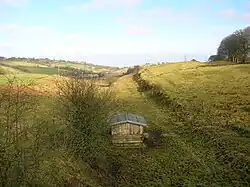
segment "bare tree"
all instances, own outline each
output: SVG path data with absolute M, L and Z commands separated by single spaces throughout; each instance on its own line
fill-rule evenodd
M 0 166 L 0 186 L 23 186 L 34 185 L 37 178 L 38 168 L 40 163 L 39 158 L 43 155 L 42 144 L 44 132 L 43 123 L 41 122 L 36 125 L 32 124 L 30 119 L 34 118 L 35 105 L 36 101 L 32 96 L 30 91 L 32 83 L 26 84 L 20 84 L 17 78 L 9 78 L 7 84 L 1 88 L 0 95 Z

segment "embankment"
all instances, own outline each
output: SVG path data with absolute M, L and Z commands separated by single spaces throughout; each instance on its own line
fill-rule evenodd
M 141 73 L 142 72 L 138 72 L 133 75 L 133 79 L 137 84 L 138 85 L 137 89 L 140 93 L 144 93 L 146 97 L 150 98 L 151 99 L 158 105 L 163 108 L 168 108 L 169 111 L 169 109 L 177 115 L 179 120 L 183 121 L 185 118 L 185 111 L 184 106 L 183 106 L 177 101 L 170 97 L 160 84 L 156 84 L 148 81 L 142 78 Z

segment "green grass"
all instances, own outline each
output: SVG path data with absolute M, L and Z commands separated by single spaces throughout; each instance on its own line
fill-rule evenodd
M 43 74 L 50 75 L 54 75 L 58 74 L 58 72 L 57 68 L 47 67 L 32 67 L 26 66 L 28 67 L 24 66 L 18 66 L 17 68 L 22 71 L 25 72 L 33 74 Z
M 92 71 L 97 72 L 101 72 L 107 70 L 107 69 L 101 66 L 97 66 L 93 65 L 76 63 L 63 63 L 65 62 L 55 63 L 55 62 L 44 64 L 40 64 L 39 62 L 35 63 L 36 62 L 15 61 L 1 61 L 0 64 L 17 70 L 29 73 L 33 73 L 37 74 L 38 73 L 42 74 L 46 74 L 50 75 L 57 74 L 57 66 L 59 65 L 60 68 L 68 68 L 66 67 L 76 68 L 84 70 Z M 60 71 L 66 71 L 64 70 L 60 69 L 62 70 Z
M 132 75 L 128 75 L 117 79 L 113 86 L 117 96 L 119 108 L 117 112 L 123 112 L 125 111 L 143 115 L 146 119 L 151 130 L 160 129 L 164 131 L 161 144 L 156 148 L 152 148 L 143 152 L 131 151 L 125 152 L 126 158 L 122 164 L 120 175 L 122 179 L 125 179 L 125 183 L 121 182 L 119 186 L 214 186 L 248 186 L 250 179 L 249 173 L 250 161 L 250 128 L 250 112 L 249 108 L 250 102 L 250 65 L 235 65 L 215 64 L 209 65 L 204 63 L 192 62 L 186 63 L 175 63 L 150 67 L 146 67 L 140 71 L 141 77 L 151 83 L 156 84 L 161 86 L 170 99 L 179 103 L 183 106 L 183 113 L 178 113 L 172 106 L 166 105 L 158 105 L 152 97 L 149 97 L 147 92 L 141 93 L 137 91 L 138 84 L 132 79 Z M 50 76 L 42 74 L 18 73 L 17 77 L 26 82 L 31 79 L 35 80 L 41 87 L 45 84 L 49 85 L 51 80 L 55 80 L 56 76 Z M 50 105 L 54 102 L 53 98 L 44 97 L 39 104 L 39 115 L 45 115 L 50 117 Z M 5 76 L 0 76 L 0 84 L 6 83 Z M 168 130 L 173 130 L 175 133 L 167 133 Z
M 163 111 L 149 99 L 140 94 L 137 90 L 137 86 L 133 80 L 132 82 L 132 77 L 131 75 L 127 75 L 120 78 L 114 83 L 114 88 L 116 92 L 117 96 L 118 99 L 122 101 L 123 104 L 118 108 L 120 108 L 120 112 L 124 112 L 125 111 L 139 114 L 145 116 L 148 122 L 150 127 L 155 128 L 157 128 L 162 127 L 162 123 L 163 121 L 167 121 L 169 116 L 164 114 L 164 111 Z
M 20 71 L 13 68 L 4 66 L 0 66 L 0 67 L 4 73 L 5 74 L 11 74 L 16 73 L 20 73 Z
M 46 79 L 42 79 L 50 76 L 57 75 L 58 73 L 57 64 L 55 63 L 50 66 L 51 67 L 35 63 L 30 63 L 23 61 L 1 61 L 0 64 L 0 72 L 1 70 L 0 77 L 0 83 L 1 85 L 6 84 L 7 80 L 6 76 L 7 77 L 10 77 L 17 76 L 20 80 L 21 81 L 25 82 L 34 81 L 38 83 L 46 83 Z M 89 68 L 83 64 L 64 63 L 60 63 L 60 67 L 67 67 L 67 66 L 84 69 Z M 60 69 L 59 71 L 61 72 L 65 72 L 67 70 Z
M 15 76 L 19 80 L 24 83 L 34 82 L 35 83 L 42 83 L 45 79 L 50 77 L 51 76 L 40 74 L 32 74 L 24 73 L 20 73 L 18 74 L 1 75 L 0 76 L 0 85 L 3 85 L 7 83 L 9 78 L 10 79 L 13 78 Z
M 26 61 L 1 61 L 1 63 L 9 66 L 24 66 L 35 67 L 39 64 L 24 62 Z M 40 65 L 38 66 L 43 66 L 41 65 Z M 44 67 L 46 67 L 45 65 Z
M 169 105 L 161 106 L 155 103 L 153 98 L 149 98 L 146 92 L 140 94 L 137 90 L 137 84 L 132 80 L 132 76 L 126 76 L 119 78 L 115 85 L 118 96 L 123 102 L 119 110 L 132 112 L 140 114 L 144 116 L 148 122 L 150 129 L 174 130 L 173 134 L 169 133 L 165 133 L 161 146 L 144 153 L 142 157 L 145 161 L 140 161 L 136 167 L 141 168 L 141 173 L 145 178 L 141 177 L 139 182 L 140 186 L 150 186 L 149 184 L 157 186 L 185 186 L 245 186 L 249 185 L 250 177 L 249 173 L 250 161 L 250 132 L 250 117 L 250 112 L 249 108 L 250 102 L 250 65 L 224 65 L 220 64 L 211 66 L 203 63 L 177 63 L 148 67 L 140 71 L 142 78 L 154 84 L 160 85 L 171 100 L 178 102 L 183 108 L 183 112 L 176 112 L 176 108 Z
M 250 65 L 209 65 L 202 63 L 179 63 L 175 64 L 171 64 L 158 66 L 147 68 L 149 71 L 142 70 L 142 77 L 150 82 L 161 85 L 165 91 L 172 99 L 177 101 L 186 105 L 195 105 L 198 103 L 205 102 L 210 108 L 212 110 L 220 115 L 222 115 L 229 120 L 229 124 L 232 121 L 237 121 L 244 124 L 250 124 L 250 118 L 248 118 L 250 105 Z
M 7 69 L 5 68 L 7 68 L 11 70 L 11 71 L 6 72 L 7 74 L 10 73 L 15 73 L 19 72 L 35 74 L 40 74 L 53 75 L 58 74 L 58 69 L 54 67 L 49 67 L 36 64 L 24 62 L 20 61 L 20 62 L 15 61 L 11 62 L 7 61 L 2 61 L 4 62 L 0 62 L 0 67 Z
M 70 67 L 83 69 L 90 70 L 89 66 L 84 64 L 80 64 L 70 63 L 63 63 L 62 66 L 68 67 L 66 66 Z

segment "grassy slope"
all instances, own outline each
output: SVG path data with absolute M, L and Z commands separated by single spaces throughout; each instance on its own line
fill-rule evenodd
M 152 177 L 147 176 L 147 172 L 143 174 L 148 177 L 139 182 L 146 187 L 151 179 L 153 185 L 160 184 L 163 186 L 172 185 L 185 185 L 217 186 L 226 186 L 245 185 L 249 184 L 250 179 L 249 172 L 250 150 L 249 151 L 250 143 L 248 127 L 250 114 L 248 109 L 250 100 L 250 80 L 249 65 L 215 66 L 213 67 L 198 63 L 178 63 L 151 67 L 147 67 L 149 71 L 142 70 L 142 76 L 149 81 L 162 85 L 165 90 L 172 98 L 185 106 L 188 113 L 185 117 L 185 121 L 180 120 L 172 108 L 156 106 L 152 100 L 137 92 L 136 85 L 133 81 L 131 76 L 126 76 L 119 79 L 116 84 L 117 92 L 119 97 L 125 101 L 120 110 L 125 110 L 138 113 L 144 115 L 148 122 L 150 128 L 161 128 L 165 130 L 171 129 L 176 131 L 174 134 L 165 134 L 164 143 L 157 149 L 153 149 L 143 155 L 144 162 L 140 163 L 143 171 L 148 171 Z
M 20 70 L 15 69 L 10 67 L 2 66 L 0 64 L 0 70 L 4 71 L 3 72 L 3 74 L 9 74 L 20 73 Z
M 166 134 L 162 144 L 159 148 L 150 150 L 142 154 L 138 155 L 141 159 L 133 165 L 133 160 L 121 171 L 123 176 L 129 177 L 130 186 L 165 186 L 169 185 L 182 186 L 185 184 L 207 186 L 229 186 L 246 185 L 246 180 L 250 180 L 246 168 L 250 159 L 250 145 L 249 136 L 244 133 L 249 123 L 249 113 L 248 109 L 249 101 L 249 71 L 249 65 L 221 66 L 207 67 L 198 63 L 172 64 L 152 67 L 148 67 L 149 71 L 142 71 L 142 76 L 148 80 L 162 85 L 167 93 L 174 99 L 186 106 L 190 114 L 190 118 L 197 116 L 197 112 L 191 110 L 194 108 L 199 108 L 202 101 L 206 103 L 206 112 L 191 121 L 180 121 L 171 107 L 160 107 L 152 100 L 137 91 L 137 85 L 132 79 L 131 75 L 121 77 L 114 85 L 118 97 L 122 102 L 120 107 L 120 111 L 134 112 L 145 116 L 151 129 L 177 130 L 175 134 Z M 23 77 L 24 81 L 28 78 L 36 79 L 40 84 L 48 84 L 53 77 L 40 74 L 35 75 L 31 74 L 22 73 L 17 75 Z M 232 125 L 236 125 L 243 128 L 236 128 L 237 131 L 232 130 Z M 223 107 L 230 105 L 227 109 Z M 209 122 L 208 118 L 212 118 Z
M 151 67 L 146 70 L 142 71 L 142 78 L 161 85 L 170 97 L 174 100 L 186 105 L 195 105 L 198 103 L 203 102 L 211 107 L 214 113 L 221 115 L 225 119 L 227 118 L 229 123 L 238 121 L 237 122 L 250 125 L 250 118 L 246 117 L 249 115 L 250 107 L 250 65 L 230 65 L 214 66 L 198 63 L 182 63 L 178 64 L 171 64 Z
M 15 67 L 16 66 L 25 66 L 34 67 L 38 64 L 31 63 L 28 63 L 24 61 L 1 61 L 2 64 L 13 66 Z M 47 66 L 42 66 L 42 65 L 40 66 L 45 67 Z

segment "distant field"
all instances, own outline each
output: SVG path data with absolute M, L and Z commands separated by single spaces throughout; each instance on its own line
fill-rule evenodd
M 45 94 L 45 95 L 49 94 L 49 95 L 54 93 L 55 91 L 55 84 L 56 80 L 61 79 L 61 77 L 58 77 L 58 71 L 59 69 L 59 73 L 64 73 L 71 70 L 69 69 L 62 69 L 65 68 L 73 67 L 75 68 L 79 68 L 83 70 L 90 70 L 96 72 L 101 72 L 105 70 L 106 69 L 102 69 L 98 66 L 96 66 L 100 69 L 95 69 L 94 65 L 90 67 L 90 65 L 83 64 L 67 63 L 54 63 L 45 65 L 37 63 L 33 63 L 22 61 L 0 61 L 0 85 L 5 85 L 8 81 L 8 79 L 13 79 L 11 78 L 16 77 L 19 82 L 26 83 L 30 83 L 32 82 L 34 89 L 40 93 L 38 94 Z M 98 81 L 97 85 L 98 84 L 104 87 L 108 86 L 110 81 L 108 80 L 101 80 L 103 81 Z M 56 65 L 60 64 L 58 69 Z
M 38 64 L 33 63 L 29 63 L 25 61 L 0 61 L 1 64 L 4 64 L 10 66 L 25 66 L 34 67 L 38 65 Z M 44 65 L 41 65 L 39 64 L 40 67 L 48 67 Z
M 86 70 L 96 72 L 102 72 L 111 69 L 105 69 L 105 66 L 101 66 L 88 64 L 83 64 L 60 62 L 56 63 L 56 62 L 49 63 L 43 62 L 39 62 L 15 61 L 3 60 L 1 61 L 0 62 L 0 84 L 6 84 L 7 78 L 5 77 L 11 77 L 15 76 L 22 81 L 27 82 L 31 80 L 38 83 L 44 82 L 45 83 L 47 79 L 43 79 L 51 76 L 53 76 L 51 77 L 58 75 L 58 71 L 61 75 L 61 73 L 65 73 L 72 70 L 68 69 L 69 68 L 77 68 L 82 70 Z M 102 81 L 106 84 L 110 81 Z M 59 65 L 59 68 L 56 67 Z
M 13 77 L 15 77 L 19 80 L 24 83 L 32 82 L 37 83 L 42 82 L 43 79 L 50 77 L 51 76 L 40 74 L 32 74 L 22 73 L 18 73 L 20 74 L 0 75 L 0 85 L 2 84 L 6 84 L 8 80 L 9 79 L 13 79 Z
M 6 74 L 21 73 L 21 71 L 11 67 L 1 66 L 0 64 L 0 75 Z
M 58 74 L 58 72 L 57 68 L 49 67 L 35 67 L 23 66 L 19 66 L 16 68 L 24 72 L 35 74 L 40 74 L 53 75 Z
M 36 74 L 40 74 L 53 75 L 58 74 L 58 72 L 57 68 L 53 67 L 50 67 L 42 65 L 31 63 L 24 62 L 20 61 L 10 61 L 12 62 L 6 61 L 1 61 L 0 63 L 0 67 L 5 68 L 5 69 L 8 68 L 12 71 L 8 71 L 5 73 L 23 73 Z
M 35 62 L 17 61 L 0 61 L 0 67 L 6 67 L 11 68 L 17 72 L 21 72 L 35 74 L 39 74 L 54 75 L 58 74 L 58 70 L 57 66 L 59 65 L 59 72 L 69 71 L 63 68 L 75 68 L 87 71 L 100 72 L 106 71 L 107 69 L 101 66 L 92 65 L 86 64 L 82 64 L 61 62 L 55 63 L 57 62 L 44 63 L 46 62 Z

